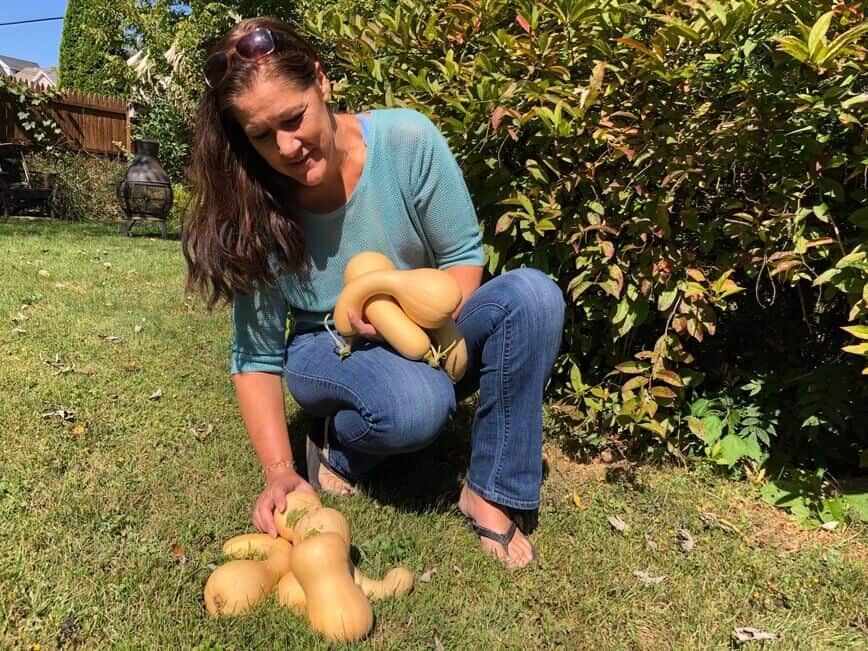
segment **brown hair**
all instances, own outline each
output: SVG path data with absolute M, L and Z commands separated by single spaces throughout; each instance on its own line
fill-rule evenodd
M 188 266 L 187 291 L 199 291 L 206 300 L 209 311 L 220 299 L 231 300 L 233 293 L 248 293 L 256 279 L 273 286 L 276 276 L 268 258 L 272 255 L 278 267 L 303 272 L 305 243 L 303 231 L 288 209 L 292 182 L 269 166 L 250 145 L 245 134 L 230 113 L 233 100 L 250 87 L 260 70 L 270 75 L 286 78 L 306 88 L 315 82 L 318 56 L 306 41 L 282 22 L 270 17 L 258 17 L 239 22 L 215 46 L 211 52 L 230 51 L 243 35 L 258 28 L 268 28 L 280 40 L 278 50 L 258 61 L 250 61 L 231 55 L 230 69 L 215 90 L 205 85 L 196 118 L 191 170 L 192 198 L 182 229 L 182 250 Z

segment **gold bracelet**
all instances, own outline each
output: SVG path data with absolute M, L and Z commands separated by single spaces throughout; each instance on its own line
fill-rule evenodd
M 267 466 L 263 467 L 263 474 L 267 476 L 271 472 L 282 469 L 287 468 L 294 470 L 294 465 L 293 460 L 289 459 L 290 460 L 284 460 L 273 463 Z

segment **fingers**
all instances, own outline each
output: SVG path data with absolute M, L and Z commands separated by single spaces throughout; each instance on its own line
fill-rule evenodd
M 374 326 L 362 320 L 358 314 L 352 310 L 347 310 L 347 316 L 354 331 L 359 335 L 366 338 L 370 338 L 377 337 L 379 334 Z
M 260 497 L 255 507 L 252 519 L 254 525 L 261 531 L 273 537 L 277 537 L 277 532 L 273 514 L 275 503 L 271 491 L 267 488 Z

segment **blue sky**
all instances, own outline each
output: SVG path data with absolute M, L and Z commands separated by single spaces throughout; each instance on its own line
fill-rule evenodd
M 0 54 L 17 58 L 36 62 L 43 67 L 57 66 L 58 54 L 63 21 L 46 22 L 20 25 L 0 26 Z M 66 10 L 67 0 L 0 0 L 0 23 L 41 18 L 63 16 Z

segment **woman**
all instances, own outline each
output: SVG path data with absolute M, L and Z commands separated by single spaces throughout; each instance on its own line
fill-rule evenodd
M 454 414 L 456 401 L 481 391 L 473 428 L 470 464 L 458 506 L 480 537 L 482 546 L 512 568 L 528 564 L 537 555 L 525 533 L 516 528 L 517 514 L 538 508 L 541 477 L 542 392 L 560 344 L 564 303 L 558 287 L 540 271 L 514 270 L 480 286 L 484 259 L 475 212 L 461 172 L 443 137 L 426 117 L 406 109 L 379 110 L 357 115 L 336 112 L 330 105 L 330 84 L 311 46 L 275 19 L 257 18 L 240 22 L 217 44 L 205 65 L 206 88 L 199 108 L 193 163 L 195 202 L 182 236 L 190 284 L 207 294 L 209 308 L 222 298 L 232 301 L 233 327 L 231 371 L 242 418 L 264 471 L 265 487 L 253 508 L 253 524 L 275 536 L 274 509 L 282 510 L 286 493 L 296 489 L 348 494 L 388 455 L 417 450 L 429 444 Z M 379 338 L 375 328 L 353 313 L 347 316 L 366 344 L 342 361 L 326 324 L 342 286 L 345 262 L 364 249 L 385 253 L 398 268 L 439 267 L 459 283 L 463 299 L 454 316 L 468 346 L 470 360 L 464 379 L 454 387 L 444 371 L 400 357 Z M 297 404 L 324 421 L 323 436 L 309 435 L 309 484 L 295 471 L 283 406 L 282 375 Z M 291 338 L 286 339 L 287 316 L 293 321 Z

